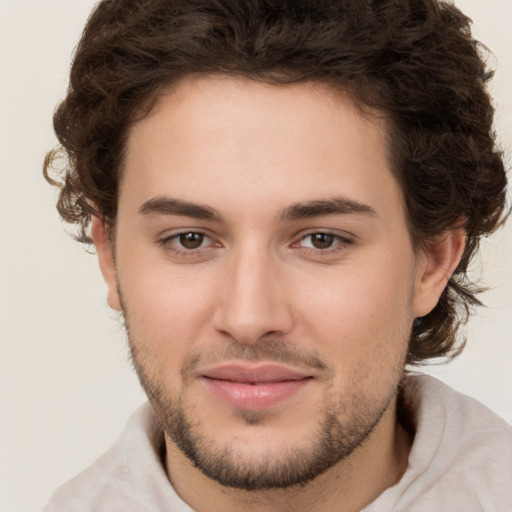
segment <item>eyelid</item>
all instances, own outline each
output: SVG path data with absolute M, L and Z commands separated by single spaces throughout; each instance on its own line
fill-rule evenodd
M 160 246 L 172 253 L 179 256 L 191 256 L 198 255 L 213 248 L 219 248 L 223 246 L 216 236 L 209 233 L 207 229 L 196 228 L 180 228 L 174 231 L 168 232 L 157 237 L 156 243 Z M 346 250 L 349 245 L 353 245 L 356 241 L 356 236 L 344 231 L 342 232 L 327 228 L 316 228 L 302 231 L 296 234 L 293 239 L 294 240 L 289 247 L 295 249 L 299 249 L 305 252 L 318 255 L 328 255 L 328 254 Z M 331 236 L 337 241 L 330 247 L 320 248 L 300 246 L 302 241 L 316 234 L 322 234 Z M 207 243 L 197 248 L 182 248 L 175 242 L 179 237 L 188 233 L 192 233 L 202 235 Z
M 335 230 L 318 228 L 316 229 L 310 229 L 305 232 L 299 233 L 291 245 L 292 249 L 299 249 L 307 253 L 311 253 L 314 255 L 327 255 L 346 250 L 348 246 L 355 244 L 355 236 L 345 232 L 341 233 Z M 316 234 L 328 235 L 333 237 L 338 241 L 330 247 L 323 249 L 312 247 L 305 247 L 300 245 L 302 241 Z
M 356 236 L 352 234 L 345 231 L 340 231 L 335 229 L 325 228 L 315 228 L 311 229 L 304 230 L 298 233 L 294 238 L 299 241 L 310 236 L 317 234 L 329 235 L 337 238 L 347 242 L 352 242 L 356 240 Z
M 162 246 L 163 248 L 181 256 L 181 255 L 190 256 L 196 255 L 203 251 L 207 250 L 212 247 L 220 247 L 222 244 L 218 241 L 204 229 L 191 228 L 187 229 L 180 228 L 180 229 L 173 232 L 167 233 L 158 237 L 156 241 L 158 245 Z M 197 234 L 203 236 L 205 240 L 209 240 L 210 243 L 193 249 L 181 248 L 178 244 L 174 243 L 179 237 L 191 233 Z

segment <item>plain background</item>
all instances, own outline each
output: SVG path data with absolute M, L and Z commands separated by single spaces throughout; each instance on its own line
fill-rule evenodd
M 144 399 L 128 361 L 125 339 L 118 322 L 105 305 L 105 291 L 95 258 L 67 237 L 54 209 L 55 193 L 42 179 L 41 166 L 45 152 L 55 144 L 51 124 L 52 110 L 65 93 L 70 57 L 94 0 L 0 0 L 0 409 L 0 511 L 5 512 L 24 512 L 40 510 L 56 487 L 93 462 L 119 435 L 129 415 Z M 484 297 L 488 305 L 467 327 L 468 345 L 464 355 L 449 365 L 428 370 L 456 388 L 476 397 L 512 423 L 512 378 L 509 371 L 512 358 L 512 337 L 509 320 L 512 315 L 512 223 L 483 245 L 481 261 L 474 266 L 477 274 L 484 268 L 483 282 L 494 289 Z M 508 0 L 459 0 L 456 4 L 474 19 L 474 34 L 494 51 L 492 62 L 498 69 L 492 88 L 497 108 L 497 127 L 503 147 L 512 154 L 512 51 L 512 3 Z

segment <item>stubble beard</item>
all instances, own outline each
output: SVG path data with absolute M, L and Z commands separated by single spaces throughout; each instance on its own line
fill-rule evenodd
M 277 453 L 273 451 L 257 457 L 244 456 L 227 446 L 221 448 L 203 434 L 208 429 L 203 425 L 193 423 L 187 415 L 185 408 L 169 400 L 162 405 L 160 401 L 157 407 L 159 411 L 158 416 L 164 430 L 171 440 L 197 468 L 201 470 L 206 476 L 224 486 L 249 491 L 258 491 L 270 489 L 280 489 L 304 485 L 345 459 L 363 444 L 378 423 L 387 408 L 388 404 L 373 418 L 360 424 L 351 423 L 350 427 L 343 425 L 334 413 L 324 413 L 315 432 L 311 436 L 309 445 L 301 447 L 287 447 Z M 247 425 L 259 424 L 254 414 L 244 418 Z
M 215 439 L 208 438 L 208 426 L 198 420 L 193 406 L 186 404 L 186 383 L 180 393 L 172 394 L 162 383 L 149 375 L 150 352 L 136 343 L 126 325 L 132 362 L 139 379 L 153 407 L 158 422 L 168 437 L 204 475 L 224 486 L 249 491 L 284 488 L 304 485 L 345 459 L 365 443 L 396 396 L 396 392 L 401 374 L 396 376 L 397 387 L 390 392 L 388 397 L 378 403 L 355 394 L 338 402 L 328 410 L 322 410 L 316 428 L 302 446 L 286 446 L 278 453 L 274 451 L 252 457 L 229 446 L 219 446 Z M 274 360 L 281 361 L 286 358 L 287 349 L 283 344 L 269 341 L 249 349 L 251 355 L 248 360 L 258 360 L 257 352 L 261 353 L 261 359 L 269 360 L 269 354 L 275 354 Z M 254 426 L 265 423 L 265 415 L 258 412 L 239 411 L 238 416 L 242 424 Z M 246 347 L 237 346 L 231 352 L 247 353 Z M 295 362 L 298 355 L 290 353 L 288 359 Z

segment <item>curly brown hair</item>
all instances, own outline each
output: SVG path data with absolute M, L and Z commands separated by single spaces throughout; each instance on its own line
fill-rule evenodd
M 391 165 L 403 190 L 412 240 L 416 246 L 429 242 L 452 228 L 464 228 L 468 236 L 464 254 L 434 310 L 413 324 L 407 363 L 416 365 L 430 358 L 452 357 L 461 351 L 464 341 L 457 338 L 458 327 L 466 320 L 472 306 L 479 304 L 478 290 L 467 276 L 468 265 L 478 248 L 480 238 L 494 231 L 505 220 L 506 178 L 501 152 L 497 149 L 492 128 L 493 110 L 485 85 L 493 74 L 486 69 L 483 46 L 472 38 L 469 19 L 450 3 L 431 0 L 105 0 L 98 4 L 89 19 L 75 53 L 67 96 L 54 113 L 54 128 L 61 146 L 47 154 L 44 166 L 45 179 L 61 188 L 57 208 L 63 220 L 78 225 L 77 240 L 90 244 L 89 227 L 92 214 L 103 217 L 111 233 L 115 226 L 118 188 L 123 168 L 123 155 L 130 124 L 147 114 L 161 92 L 191 73 L 242 76 L 272 84 L 285 84 L 318 81 L 348 93 L 362 112 L 377 111 L 388 119 Z

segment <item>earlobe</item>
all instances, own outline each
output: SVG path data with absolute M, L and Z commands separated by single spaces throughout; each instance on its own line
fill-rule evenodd
M 118 311 L 122 311 L 117 285 L 117 277 L 116 266 L 112 244 L 107 234 L 106 227 L 103 219 L 95 215 L 91 219 L 91 235 L 97 252 L 100 268 L 107 287 L 107 300 L 110 307 Z
M 429 243 L 426 249 L 422 250 L 421 254 L 418 259 L 414 306 L 414 311 L 415 317 L 421 317 L 426 315 L 432 311 L 436 305 L 451 276 L 459 263 L 464 251 L 466 239 L 466 232 L 462 229 L 458 229 L 448 231 L 435 241 Z

